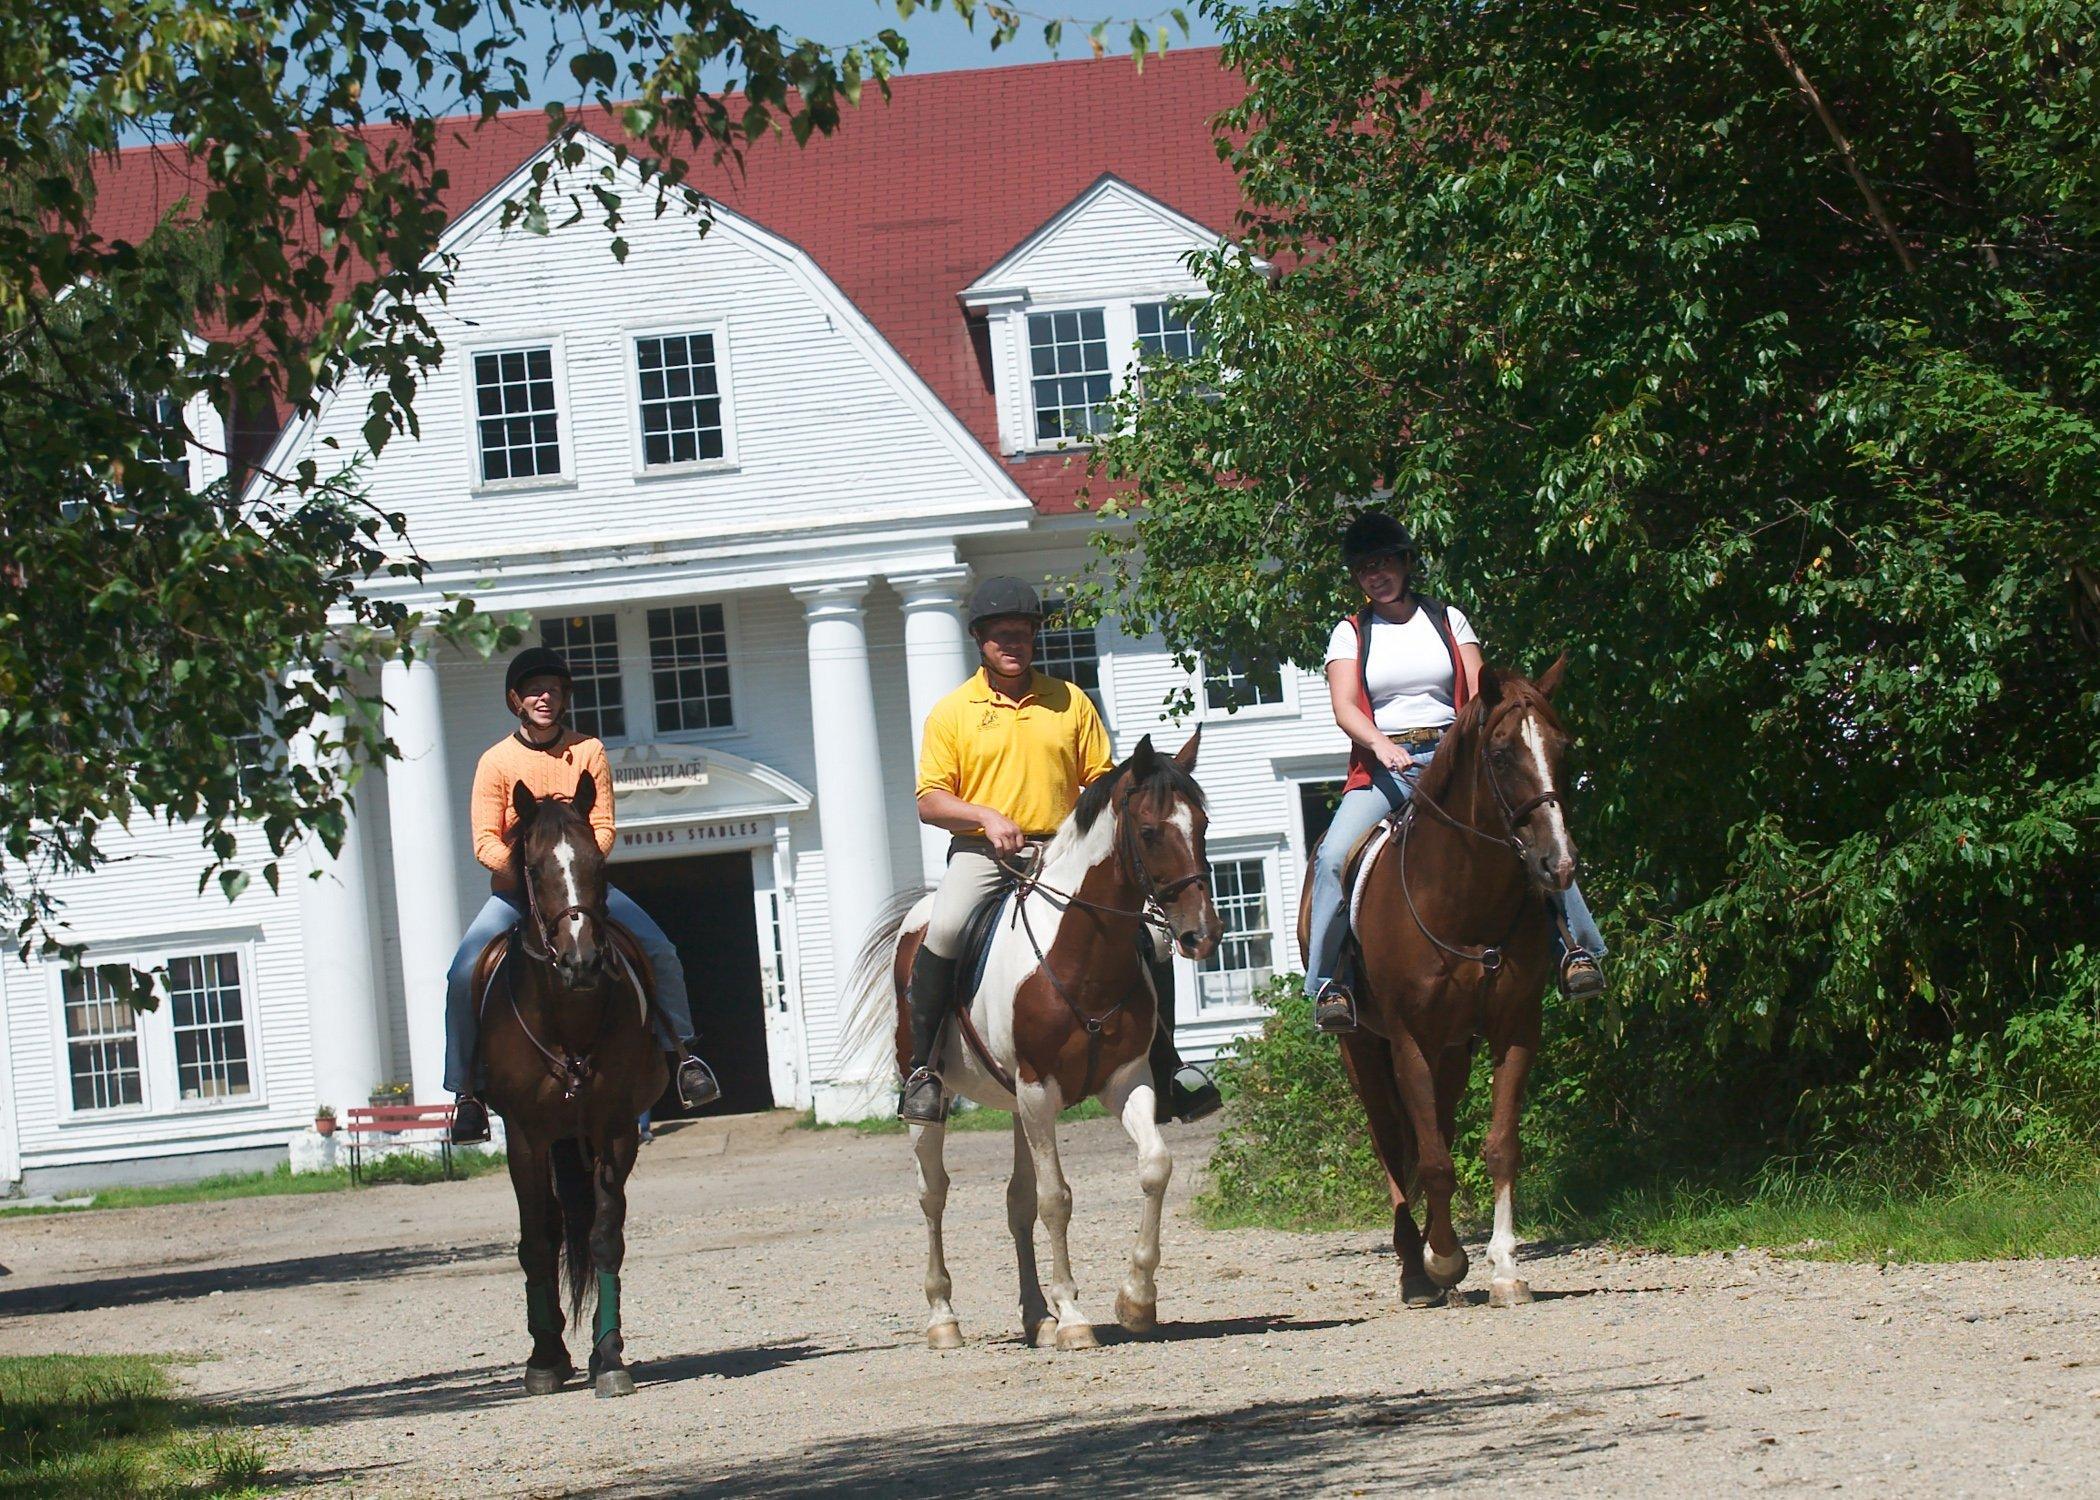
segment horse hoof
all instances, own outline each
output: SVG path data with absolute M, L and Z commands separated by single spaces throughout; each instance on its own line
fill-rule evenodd
M 1425 1268 L 1429 1277 L 1439 1286 L 1446 1289 L 1456 1287 L 1465 1280 L 1469 1267 L 1469 1260 L 1462 1248 L 1447 1259 L 1430 1250 L 1425 1255 Z
M 527 1396 L 537 1396 L 558 1393 L 574 1373 L 572 1367 L 545 1368 L 528 1366 L 524 1372 L 523 1385 Z
M 601 1400 L 629 1396 L 635 1394 L 636 1386 L 630 1371 L 624 1368 L 607 1369 L 599 1374 L 594 1383 L 594 1395 Z
M 1528 1283 L 1519 1279 L 1492 1281 L 1488 1305 L 1495 1308 L 1506 1308 L 1520 1306 L 1532 1303 L 1534 1298 Z
M 926 1331 L 927 1347 L 934 1350 L 951 1350 L 963 1347 L 964 1341 L 956 1321 L 945 1321 L 929 1325 Z
M 1084 1323 L 1067 1326 L 1059 1326 L 1054 1336 L 1057 1349 L 1069 1351 L 1098 1348 L 1098 1339 L 1092 1326 Z
M 1444 1305 L 1446 1298 L 1446 1290 L 1426 1275 L 1418 1274 L 1409 1274 L 1402 1277 L 1402 1298 L 1405 1306 L 1417 1309 L 1435 1308 Z
M 1156 1304 L 1141 1304 L 1133 1301 L 1125 1294 L 1119 1294 L 1114 1308 L 1119 1325 L 1127 1331 L 1136 1334 L 1150 1333 L 1157 1328 L 1157 1313 Z
M 1043 1317 L 1028 1332 L 1027 1336 L 1030 1346 L 1036 1348 L 1049 1348 L 1055 1343 L 1058 1326 L 1055 1317 Z

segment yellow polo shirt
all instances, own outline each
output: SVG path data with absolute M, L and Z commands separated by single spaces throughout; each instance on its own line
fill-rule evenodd
M 1028 690 L 1018 701 L 997 692 L 982 669 L 935 705 L 925 723 L 916 793 L 939 789 L 1006 815 L 1027 834 L 1052 834 L 1070 812 L 1082 789 L 1114 768 L 1106 732 L 1091 699 L 1073 684 L 1035 672 Z

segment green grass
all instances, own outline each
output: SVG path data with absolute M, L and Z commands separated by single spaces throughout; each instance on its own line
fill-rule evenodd
M 2100 1163 L 2052 1174 L 1983 1168 L 1958 1169 L 1941 1182 L 1915 1188 L 1869 1177 L 1770 1172 L 1739 1186 L 1652 1186 L 1624 1193 L 1595 1211 L 1554 1218 L 1554 1234 L 1590 1237 L 1687 1254 L 1754 1246 L 1813 1259 L 1892 1262 L 1896 1263 L 2100 1255 Z
M 142 1356 L 0 1356 L 0 1500 L 22 1497 L 78 1497 L 82 1500 L 167 1500 L 261 1495 L 267 1453 L 251 1436 L 228 1425 L 228 1419 L 176 1394 L 165 1360 Z
M 287 1162 L 269 1171 L 221 1175 L 189 1183 L 99 1189 L 91 1202 L 74 1208 L 61 1204 L 6 1211 L 18 1215 L 54 1214 L 255 1197 L 314 1194 L 347 1190 L 351 1185 L 347 1168 L 293 1175 Z M 424 1184 L 444 1181 L 441 1163 L 428 1157 L 401 1155 L 377 1162 L 363 1175 L 370 1184 Z M 469 1178 L 506 1170 L 505 1158 L 499 1153 L 457 1152 L 454 1157 L 454 1173 Z
M 860 1135 L 902 1135 L 908 1130 L 905 1123 L 891 1115 L 863 1120 L 821 1124 L 815 1120 L 813 1111 L 805 1111 L 799 1121 L 800 1128 L 819 1130 L 849 1130 Z M 1000 1109 L 973 1108 L 952 1113 L 947 1128 L 951 1131 L 1010 1131 L 1013 1115 Z M 1107 1112 L 1098 1099 L 1090 1098 L 1062 1112 L 1060 1123 L 1106 1118 Z

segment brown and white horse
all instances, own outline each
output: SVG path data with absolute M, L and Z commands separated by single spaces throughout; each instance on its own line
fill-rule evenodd
M 599 1397 L 631 1395 L 636 1387 L 623 1360 L 619 1274 L 624 1256 L 625 1186 L 639 1146 L 638 1116 L 665 1089 L 668 1068 L 648 1018 L 649 970 L 638 948 L 606 918 L 604 862 L 588 819 L 597 784 L 586 772 L 572 800 L 536 798 L 520 783 L 514 789 L 512 856 L 528 912 L 506 960 L 503 939 L 491 944 L 477 966 L 474 993 L 481 1010 L 480 1053 L 490 1079 L 483 1098 L 505 1120 L 509 1172 L 520 1214 L 519 1258 L 526 1278 L 527 1324 L 534 1343 L 523 1376 L 529 1395 L 557 1392 L 574 1371 L 563 1342 L 564 1323 L 577 1321 L 585 1298 L 595 1291 L 596 1309 L 589 1376 Z M 557 1261 L 564 1261 L 570 1296 L 566 1321 L 556 1290 Z
M 1014 1166 L 1007 1193 L 1008 1218 L 1019 1266 L 1023 1333 L 1034 1344 L 1075 1350 L 1097 1344 L 1091 1322 L 1079 1304 L 1066 1241 L 1073 1197 L 1060 1165 L 1055 1127 L 1062 1110 L 1097 1095 L 1136 1145 L 1144 1211 L 1115 1313 L 1124 1328 L 1141 1333 L 1155 1327 L 1162 1210 L 1173 1162 L 1155 1121 L 1155 1081 L 1147 1061 L 1157 1010 L 1140 944 L 1162 923 L 1181 953 L 1200 960 L 1214 949 L 1222 930 L 1209 893 L 1204 799 L 1193 778 L 1199 735 L 1170 758 L 1156 753 L 1147 736 L 1125 762 L 1085 791 L 1000 920 L 966 1020 L 949 1024 L 933 1063 L 947 1091 L 1014 1114 Z M 907 910 L 886 912 L 855 967 L 856 1033 L 865 1038 L 895 1022 L 900 1076 L 909 1046 L 905 994 L 914 954 L 925 928 L 932 897 L 914 895 Z M 943 1251 L 942 1222 L 949 1180 L 943 1159 L 944 1126 L 912 1127 L 927 1238 L 928 1346 L 951 1349 L 962 1342 Z M 1038 1214 L 1050 1241 L 1051 1271 L 1047 1300 L 1038 1276 L 1032 1229 Z
M 1561 769 L 1569 740 L 1549 701 L 1566 670 L 1563 656 L 1535 684 L 1514 673 L 1482 667 L 1478 690 L 1440 742 L 1397 829 L 1366 856 L 1357 914 L 1359 1031 L 1341 1037 L 1344 1063 L 1393 1188 L 1393 1237 L 1408 1306 L 1435 1306 L 1469 1269 L 1449 1214 L 1456 1175 L 1450 1150 L 1475 1038 L 1485 1038 L 1492 1066 L 1491 1121 L 1482 1152 L 1494 1189 L 1493 1231 L 1488 1244 L 1492 1305 L 1509 1306 L 1532 1300 L 1515 1262 L 1514 1183 L 1521 1161 L 1519 1118 L 1523 1087 L 1541 1040 L 1541 995 L 1554 969 L 1545 892 L 1564 890 L 1576 877 L 1576 853 L 1565 821 Z M 1420 1193 L 1426 1220 L 1418 1230 L 1408 1197 Z M 1301 903 L 1300 944 L 1308 942 L 1309 903 Z

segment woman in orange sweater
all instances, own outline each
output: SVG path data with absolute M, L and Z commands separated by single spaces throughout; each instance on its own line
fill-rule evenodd
M 513 820 L 513 787 L 521 782 L 537 797 L 572 797 L 583 773 L 598 784 L 589 818 L 601 853 L 610 854 L 615 838 L 613 788 L 602 742 L 569 728 L 564 721 L 573 677 L 564 659 L 549 647 L 535 646 L 517 654 L 506 672 L 506 703 L 519 720 L 519 729 L 484 753 L 477 767 L 472 794 L 474 853 L 491 872 L 491 895 L 468 929 L 448 972 L 445 1086 L 459 1096 L 452 1139 L 461 1145 L 489 1138 L 487 1109 L 474 1094 L 480 1079 L 470 1076 L 479 1031 L 470 993 L 472 970 L 489 941 L 513 928 L 525 912 L 512 867 L 508 838 Z M 628 896 L 608 886 L 606 914 L 633 933 L 647 955 L 656 983 L 656 1002 L 677 1035 L 658 1034 L 671 1055 L 678 1094 L 686 1108 L 698 1108 L 719 1097 L 719 1086 L 704 1062 L 684 1052 L 693 1028 L 681 961 L 671 940 Z

